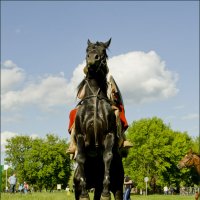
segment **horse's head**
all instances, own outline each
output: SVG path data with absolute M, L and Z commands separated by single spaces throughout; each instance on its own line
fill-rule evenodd
M 106 42 L 99 42 L 93 43 L 88 40 L 88 45 L 86 51 L 86 66 L 84 69 L 85 74 L 90 76 L 94 76 L 96 74 L 101 74 L 106 76 L 108 72 L 107 61 L 108 56 L 107 55 L 106 50 L 109 46 L 111 41 L 111 39 Z
M 183 160 L 180 160 L 177 166 L 180 170 L 181 169 L 185 167 L 189 167 L 193 165 L 193 153 L 191 149 L 182 159 Z

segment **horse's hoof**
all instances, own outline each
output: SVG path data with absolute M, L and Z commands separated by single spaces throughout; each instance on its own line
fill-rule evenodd
M 110 193 L 107 195 L 103 195 L 102 193 L 100 200 L 111 200 L 111 196 Z
M 90 200 L 89 195 L 85 195 L 87 196 L 80 196 L 79 200 Z

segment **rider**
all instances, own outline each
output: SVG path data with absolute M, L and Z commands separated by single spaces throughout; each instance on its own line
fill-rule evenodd
M 127 120 L 126 120 L 124 107 L 121 100 L 122 100 L 120 94 L 112 76 L 111 75 L 108 85 L 107 95 L 110 100 L 112 100 L 113 103 L 112 108 L 114 110 L 116 117 L 117 129 L 117 133 L 119 140 L 118 145 L 119 143 L 119 147 L 121 147 L 128 148 L 133 146 L 132 143 L 126 140 L 124 132 L 127 130 L 128 126 Z M 74 136 L 75 132 L 75 126 L 74 124 L 77 111 L 78 111 L 79 105 L 77 107 L 72 110 L 71 111 L 69 117 L 70 120 L 69 123 L 68 131 L 70 134 L 71 135 L 69 148 L 66 153 L 75 154 L 77 147 L 76 149 L 76 144 Z M 84 85 L 81 91 L 80 90 L 77 96 L 79 99 L 83 99 L 85 90 L 84 87 L 85 87 Z M 84 71 L 85 75 L 87 72 L 87 67 L 85 67 L 83 71 Z

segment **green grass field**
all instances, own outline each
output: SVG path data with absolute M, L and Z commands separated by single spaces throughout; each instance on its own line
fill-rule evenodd
M 74 200 L 74 193 L 68 193 L 64 191 L 62 192 L 58 192 L 50 193 L 46 192 L 38 193 L 26 194 L 28 195 L 22 194 L 8 194 L 2 193 L 1 195 L 1 199 L 4 200 Z M 194 200 L 194 196 L 189 196 L 171 195 L 150 195 L 146 196 L 140 195 L 131 195 L 131 200 Z M 91 200 L 93 199 L 93 195 L 91 192 L 90 197 Z

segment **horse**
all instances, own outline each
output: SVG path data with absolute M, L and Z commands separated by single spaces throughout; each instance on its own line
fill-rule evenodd
M 112 192 L 115 199 L 118 200 L 123 200 L 123 188 L 124 172 L 121 155 L 119 150 L 116 123 L 116 117 L 112 108 L 112 102 L 107 96 L 107 76 L 108 72 L 107 59 L 108 57 L 106 51 L 110 44 L 111 39 L 106 42 L 99 42 L 93 43 L 88 39 L 86 51 L 86 66 L 84 69 L 86 76 L 81 82 L 78 87 L 78 92 L 84 89 L 84 96 L 79 103 L 79 108 L 76 115 L 75 122 L 75 139 L 77 146 L 77 153 L 76 158 L 77 168 L 75 169 L 73 181 L 74 181 L 75 196 L 76 200 L 89 200 L 88 190 L 94 187 L 94 200 L 110 200 L 111 196 L 110 192 Z
M 186 155 L 180 160 L 177 166 L 180 170 L 181 169 L 185 167 L 192 167 L 194 166 L 199 176 L 200 176 L 200 156 L 195 153 L 190 149 Z

